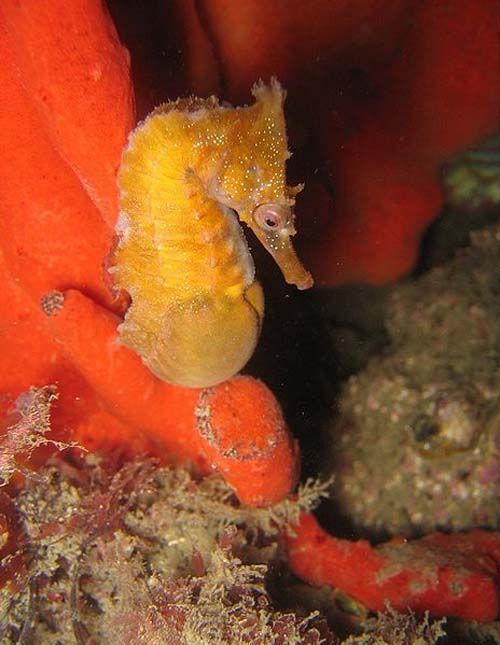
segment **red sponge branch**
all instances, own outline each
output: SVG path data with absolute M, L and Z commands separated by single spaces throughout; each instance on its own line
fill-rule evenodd
M 0 16 L 12 38 L 13 50 L 12 54 L 22 83 L 41 119 L 53 145 L 73 170 L 109 225 L 114 226 L 117 210 L 115 179 L 124 142 L 133 125 L 134 116 L 132 88 L 129 75 L 129 53 L 120 43 L 114 25 L 101 0 L 53 0 L 42 2 L 35 0 L 2 0 Z
M 374 548 L 365 540 L 353 542 L 333 537 L 324 531 L 312 514 L 303 514 L 295 534 L 287 538 L 290 567 L 297 575 L 312 584 L 336 587 L 359 600 L 372 610 L 385 610 L 388 603 L 397 610 L 422 613 L 428 610 L 435 616 L 457 616 L 468 620 L 493 621 L 498 614 L 500 603 L 499 575 L 500 557 L 500 534 L 477 530 L 464 534 L 447 535 L 436 533 L 411 542 L 396 539 Z
M 215 467 L 234 489 L 242 502 L 254 505 L 265 505 L 278 501 L 288 494 L 295 484 L 298 470 L 298 450 L 285 424 L 278 402 L 264 384 L 250 377 L 237 377 L 211 389 L 192 389 L 171 385 L 154 377 L 134 352 L 119 344 L 116 330 L 118 318 L 77 291 L 70 290 L 64 294 L 50 293 L 41 301 L 52 332 L 64 353 L 105 403 L 112 414 L 128 424 L 136 427 L 157 446 L 156 452 L 167 461 L 192 461 L 204 473 Z

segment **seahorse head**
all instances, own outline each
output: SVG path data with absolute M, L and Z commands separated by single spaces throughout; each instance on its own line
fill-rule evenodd
M 272 79 L 269 85 L 259 82 L 251 89 L 256 101 L 252 106 L 235 110 L 235 117 L 231 129 L 231 139 L 233 143 L 226 157 L 217 182 L 217 198 L 236 211 L 241 221 L 245 222 L 279 265 L 286 281 L 302 290 L 311 287 L 313 283 L 312 277 L 305 269 L 297 257 L 290 238 L 296 233 L 293 208 L 296 194 L 302 190 L 302 186 L 291 187 L 286 184 L 286 162 L 290 155 L 287 145 L 286 127 L 283 109 L 285 93 L 276 79 Z

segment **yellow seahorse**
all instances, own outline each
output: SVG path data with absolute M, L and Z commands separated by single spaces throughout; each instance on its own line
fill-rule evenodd
M 119 170 L 120 214 L 117 230 L 119 236 L 112 269 L 116 286 L 127 291 L 133 301 L 119 330 L 121 341 L 139 354 L 147 366 L 161 379 L 188 387 L 208 387 L 229 378 L 241 370 L 253 353 L 259 336 L 264 308 L 263 290 L 255 277 L 254 264 L 236 215 L 247 224 L 276 260 L 288 282 L 304 290 L 312 285 L 312 278 L 296 257 L 290 239 L 295 233 L 293 212 L 294 198 L 301 188 L 286 186 L 285 165 L 289 156 L 283 111 L 284 91 L 275 79 L 268 85 L 259 82 L 252 90 L 256 102 L 248 107 L 234 108 L 219 104 L 215 97 L 205 100 L 191 98 L 163 104 L 132 132 Z

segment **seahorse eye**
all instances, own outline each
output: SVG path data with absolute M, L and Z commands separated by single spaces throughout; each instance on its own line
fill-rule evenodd
M 266 230 L 276 231 L 281 229 L 289 223 L 291 213 L 289 207 L 278 204 L 263 204 L 254 209 L 253 217 L 258 226 Z

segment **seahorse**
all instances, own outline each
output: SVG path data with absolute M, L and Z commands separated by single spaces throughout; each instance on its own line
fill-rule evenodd
M 256 102 L 249 106 L 235 108 L 220 104 L 216 97 L 182 99 L 162 104 L 132 132 L 124 152 L 118 175 L 120 194 L 120 214 L 117 226 L 118 238 L 111 269 L 116 287 L 130 293 L 131 304 L 119 329 L 120 341 L 135 351 L 155 375 L 168 382 L 190 387 L 209 387 L 229 378 L 241 370 L 252 355 L 259 337 L 264 313 L 263 291 L 255 276 L 255 267 L 239 222 L 244 222 L 276 260 L 287 282 L 305 290 L 312 285 L 312 278 L 299 261 L 290 242 L 295 232 L 293 208 L 296 194 L 303 188 L 286 186 L 286 161 L 289 157 L 283 108 L 285 92 L 274 78 L 269 85 L 259 82 L 251 89 Z

